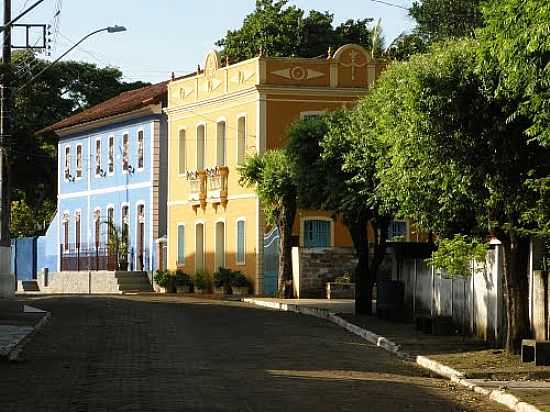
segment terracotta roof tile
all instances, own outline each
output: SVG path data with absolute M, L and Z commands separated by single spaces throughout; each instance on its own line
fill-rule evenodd
M 40 130 L 37 134 L 43 134 L 60 130 L 69 127 L 113 116 L 130 112 L 161 101 L 162 97 L 167 93 L 167 88 L 168 80 L 157 84 L 130 91 L 124 92 L 119 95 L 112 98 L 58 122 L 44 129 Z

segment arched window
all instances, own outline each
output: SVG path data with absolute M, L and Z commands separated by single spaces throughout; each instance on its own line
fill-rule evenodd
M 197 170 L 203 170 L 205 167 L 205 159 L 206 147 L 205 149 L 206 141 L 206 130 L 205 125 L 199 125 L 197 128 L 197 154 L 196 152 L 197 157 L 196 162 Z
M 246 153 L 246 147 L 247 141 L 246 134 L 246 117 L 242 116 L 243 117 L 239 117 L 237 127 L 237 163 L 242 164 L 244 160 Z
M 179 170 L 179 174 L 184 174 L 186 171 L 187 166 L 186 163 L 186 131 L 187 130 L 183 129 L 179 131 L 178 154 Z
M 226 164 L 225 154 L 226 150 L 226 125 L 225 121 L 219 121 L 217 124 L 217 159 L 216 163 L 219 167 Z

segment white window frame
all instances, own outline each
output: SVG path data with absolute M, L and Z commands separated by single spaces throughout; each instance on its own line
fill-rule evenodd
M 136 136 L 136 169 L 138 172 L 142 172 L 145 168 L 145 133 L 143 128 L 139 128 L 137 131 Z M 142 135 L 142 162 L 143 166 L 139 167 L 139 138 L 140 132 Z
M 115 173 L 116 167 L 116 139 L 114 135 L 109 135 L 107 145 L 108 143 L 108 153 L 107 174 L 112 177 Z M 112 149 L 112 163 L 111 160 L 111 147 Z M 110 171 L 110 170 L 112 164 L 112 171 Z M 111 144 L 111 140 L 112 142 L 112 147 Z
M 200 171 L 199 167 L 199 135 L 198 131 L 200 127 L 204 127 L 204 133 L 203 156 L 203 167 L 202 169 L 206 169 L 207 165 L 207 124 L 204 122 L 202 122 L 197 124 L 195 129 L 196 133 L 196 159 L 195 157 L 196 165 L 196 169 Z
M 64 148 L 64 182 L 68 182 L 72 176 L 71 173 L 71 166 L 72 161 L 71 150 L 71 145 L 65 145 Z
M 325 216 L 304 216 L 300 218 L 300 237 L 299 241 L 300 247 L 304 247 L 304 238 L 305 222 L 312 220 L 317 220 L 330 222 L 330 243 L 329 247 L 334 247 L 334 240 L 335 220 L 329 217 Z
M 236 144 L 236 160 L 235 164 L 238 165 L 243 164 L 239 162 L 239 149 L 240 145 L 239 134 L 239 123 L 240 119 L 244 119 L 244 138 L 243 159 L 243 163 L 246 157 L 248 140 L 248 113 L 239 113 L 236 117 L 236 129 L 235 133 L 236 139 L 235 138 Z
M 144 254 L 143 266 L 144 270 L 146 267 L 145 256 L 146 258 L 145 251 L 146 251 L 148 242 L 147 241 L 148 236 L 147 235 L 146 204 L 144 200 L 138 200 L 135 205 L 135 227 L 134 238 L 135 236 L 134 242 L 132 242 L 129 231 L 128 236 L 128 248 L 129 254 L 131 251 L 130 245 L 133 244 L 134 252 L 134 268 L 137 268 L 138 256 L 137 251 L 138 253 L 137 245 L 138 247 L 138 229 L 139 221 L 138 214 L 140 206 L 144 207 L 143 208 L 143 223 L 144 227 L 143 236 L 143 252 Z M 130 224 L 128 226 L 130 229 Z
M 226 267 L 227 261 L 227 230 L 226 223 L 224 218 L 220 218 L 215 221 L 214 226 L 214 240 L 215 244 L 214 251 L 214 262 L 217 266 L 217 243 L 218 237 L 217 227 L 218 223 L 223 223 L 223 240 L 224 244 L 223 251 L 223 259 L 221 267 Z M 217 271 L 219 267 L 214 267 L 215 271 Z
M 178 222 L 176 225 L 176 266 L 179 267 L 185 267 L 186 257 L 185 236 L 186 238 L 186 226 L 183 222 Z M 179 249 L 179 240 L 180 242 L 179 234 L 179 227 L 183 227 L 183 232 L 184 236 L 183 241 L 183 254 L 182 259 L 180 262 Z
M 101 207 L 95 207 L 94 210 L 92 217 L 93 219 L 93 228 L 94 226 L 93 235 L 94 235 L 93 240 L 93 244 L 96 245 L 101 245 L 101 225 L 102 211 Z M 99 212 L 99 225 L 96 225 L 96 213 Z M 97 238 L 98 242 L 95 242 Z M 99 234 L 98 232 L 99 229 Z
M 109 219 L 109 210 L 113 210 L 113 216 L 112 223 L 116 230 L 116 225 L 115 208 L 114 204 L 108 204 L 106 208 L 105 221 L 108 221 Z M 108 245 L 109 240 L 109 236 L 111 228 L 109 227 L 107 227 L 106 237 L 107 243 Z
M 76 145 L 75 156 L 75 179 L 80 181 L 83 177 L 83 168 L 84 170 L 83 163 L 83 145 L 79 143 L 79 144 Z M 79 166 L 79 157 L 78 155 L 79 151 L 79 147 L 80 149 L 80 169 Z M 79 177 L 79 173 L 80 171 L 80 175 Z
M 187 152 L 187 127 L 183 127 L 179 129 L 177 134 L 178 138 L 177 146 L 178 154 L 178 176 L 185 176 L 187 169 L 188 171 Z M 184 152 L 183 159 L 183 171 L 181 165 L 181 142 L 182 144 L 181 135 L 183 131 Z
M 197 227 L 198 225 L 202 225 L 202 231 L 203 229 L 202 238 L 202 260 L 203 266 L 200 270 L 205 271 L 206 269 L 206 258 L 205 254 L 206 234 L 206 225 L 205 221 L 201 220 L 199 220 L 195 222 L 194 242 L 195 246 L 195 274 L 198 270 L 197 263 L 198 259 L 197 258 L 198 254 L 197 253 Z
M 227 134 L 228 126 L 227 121 L 225 117 L 217 118 L 216 125 L 216 166 L 225 166 L 228 164 L 227 155 Z M 218 157 L 220 148 L 219 147 L 220 140 L 219 139 L 219 129 L 221 122 L 225 126 L 223 127 L 224 131 L 223 142 L 223 162 L 220 163 Z
M 238 266 L 246 266 L 246 246 L 247 242 L 246 239 L 247 221 L 245 217 L 238 217 L 235 222 L 235 264 Z M 244 222 L 243 245 L 243 260 L 239 262 L 238 255 L 239 255 L 238 250 L 238 245 L 239 241 L 238 236 L 239 235 L 238 230 L 238 226 L 239 222 Z
M 129 173 L 130 161 L 130 133 L 127 131 L 122 133 L 122 147 L 121 166 L 122 174 L 127 174 Z M 125 136 L 127 137 L 128 141 L 128 149 L 126 152 L 125 148 L 125 145 L 124 140 Z M 127 160 L 127 167 L 126 169 L 124 168 L 125 156 Z
M 101 177 L 102 173 L 101 174 L 102 168 L 102 163 L 101 142 L 101 138 L 96 138 L 95 141 L 95 176 L 96 178 Z M 98 154 L 98 142 L 99 144 L 99 157 Z M 98 171 L 98 164 L 99 166 L 99 174 Z M 98 161 L 99 158 L 99 163 Z

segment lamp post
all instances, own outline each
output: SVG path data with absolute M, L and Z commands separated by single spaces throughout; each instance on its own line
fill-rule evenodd
M 28 81 L 17 89 L 18 92 L 23 89 L 29 85 L 46 71 L 60 61 L 64 57 L 90 37 L 98 33 L 105 31 L 109 33 L 114 33 L 126 31 L 126 27 L 122 26 L 114 25 L 115 26 L 110 26 L 100 29 L 94 31 L 86 35 L 82 38 L 70 48 L 35 75 Z
M 10 227 L 11 200 L 9 170 L 8 147 L 12 144 L 11 137 L 13 126 L 12 112 L 14 97 L 11 74 L 9 73 L 11 62 L 11 28 L 14 22 L 45 0 L 39 0 L 23 13 L 12 20 L 11 15 L 11 0 L 4 0 L 4 25 L 0 27 L 0 31 L 3 35 L 2 58 L 3 71 L 1 75 L 0 92 L 0 298 L 13 296 L 15 288 L 15 281 L 11 273 L 11 250 Z M 51 67 L 91 36 L 104 31 L 111 33 L 126 31 L 125 27 L 115 25 L 96 30 L 86 35 L 60 56 L 45 67 L 19 88 L 14 91 L 18 92 L 29 85 Z

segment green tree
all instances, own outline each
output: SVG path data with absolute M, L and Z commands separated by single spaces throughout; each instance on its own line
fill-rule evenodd
M 525 115 L 531 120 L 526 131 L 528 136 L 537 139 L 545 145 L 550 144 L 550 106 L 548 102 L 550 98 L 550 32 L 548 25 L 550 18 L 550 8 L 547 0 L 490 0 L 484 5 L 483 9 L 486 25 L 479 33 L 483 59 L 480 70 L 493 73 L 495 81 L 489 85 L 497 98 L 502 97 L 509 101 L 513 109 L 512 116 Z
M 22 88 L 32 77 L 32 73 L 37 73 L 50 63 L 35 57 L 31 52 L 16 52 L 13 56 L 13 71 L 15 90 L 15 109 L 13 113 L 13 121 L 14 127 L 9 147 L 11 185 L 13 189 L 13 200 L 24 200 L 33 212 L 31 218 L 35 219 L 32 227 L 42 226 L 40 211 L 46 201 L 55 202 L 57 190 L 57 137 L 53 134 L 42 136 L 35 135 L 36 131 L 44 128 L 76 112 L 106 100 L 122 92 L 144 86 L 142 82 L 128 83 L 122 82 L 122 73 L 116 68 L 99 68 L 92 64 L 72 61 L 60 62 L 51 67 L 38 78 Z M 29 231 L 28 235 L 35 234 Z
M 359 153 L 356 149 L 356 143 L 362 137 L 362 132 L 354 118 L 354 112 L 343 110 L 318 119 L 308 119 L 295 122 L 288 131 L 289 141 L 287 148 L 294 170 L 296 181 L 299 207 L 325 210 L 341 216 L 350 233 L 358 259 L 354 275 L 356 286 L 355 313 L 372 313 L 372 293 L 378 269 L 384 258 L 386 246 L 386 232 L 389 219 L 389 215 L 375 196 L 376 181 L 375 176 L 375 163 L 380 152 L 377 143 L 373 141 L 363 141 L 369 148 L 368 159 L 361 157 L 365 162 L 350 161 Z M 368 238 L 369 226 L 371 230 L 372 238 Z M 372 258 L 369 253 L 370 248 L 374 251 Z
M 511 352 L 518 352 L 522 338 L 528 336 L 528 270 L 529 232 L 537 229 L 536 224 L 523 217 L 536 206 L 539 196 L 528 184 L 530 180 L 550 176 L 550 152 L 537 143 L 528 143 L 523 134 L 527 119 L 520 117 L 511 118 L 507 100 L 498 100 L 487 94 L 485 74 L 476 70 L 478 43 L 469 39 L 457 42 L 450 42 L 434 48 L 427 54 L 412 57 L 408 62 L 396 63 L 390 67 L 365 101 L 364 106 L 372 119 L 370 132 L 380 137 L 388 148 L 385 156 L 378 162 L 377 173 L 381 183 L 379 190 L 385 200 L 399 209 L 402 215 L 414 219 L 424 230 L 432 230 L 442 237 L 451 237 L 455 234 L 475 235 L 484 240 L 488 232 L 492 232 L 502 241 L 505 252 L 505 280 L 508 327 L 506 349 Z
M 481 10 L 481 4 L 482 0 L 420 0 L 414 2 L 409 10 L 410 16 L 414 18 L 417 24 L 415 32 L 422 36 L 429 42 L 437 41 L 451 38 L 470 37 L 474 36 L 475 29 L 481 26 L 483 22 Z
M 10 228 L 11 236 L 16 238 L 21 237 L 41 235 L 55 214 L 56 204 L 49 199 L 45 200 L 38 210 L 32 209 L 22 195 L 20 200 L 16 200 L 11 203 L 11 226 Z
M 351 19 L 335 27 L 333 14 L 311 10 L 307 15 L 302 9 L 288 5 L 288 0 L 257 0 L 255 10 L 245 17 L 241 27 L 233 31 L 228 31 L 223 39 L 219 40 L 216 44 L 222 48 L 222 54 L 234 63 L 258 56 L 261 50 L 264 55 L 275 57 L 287 56 L 308 57 L 325 56 L 330 46 L 334 49 L 346 43 L 358 43 L 371 50 L 373 40 L 372 31 L 367 25 L 373 20 L 369 18 L 355 20 Z M 381 36 L 377 36 L 375 42 L 377 53 L 381 48 L 383 41 Z
M 292 297 L 292 264 L 291 259 L 292 237 L 292 228 L 297 210 L 295 178 L 286 150 L 281 149 L 268 151 L 260 155 L 256 154 L 246 159 L 243 165 L 239 166 L 240 184 L 246 187 L 254 187 L 261 203 L 268 223 L 276 225 L 279 231 L 279 254 L 278 277 L 280 281 L 279 290 L 280 295 L 285 291 L 285 297 Z

